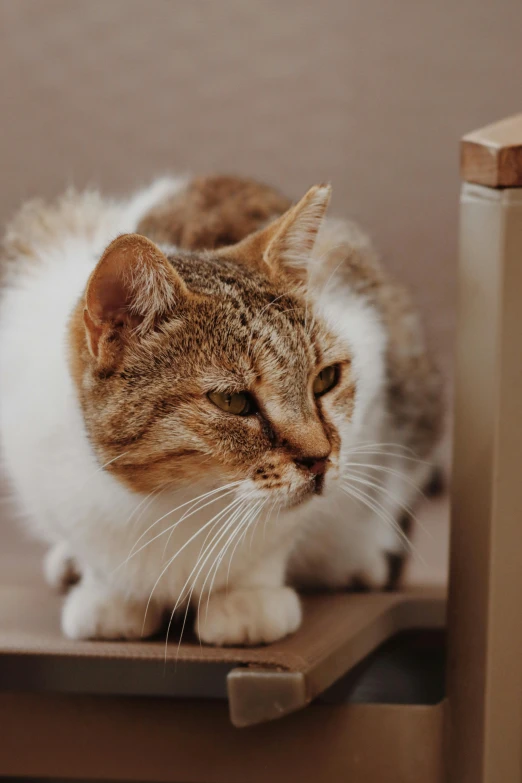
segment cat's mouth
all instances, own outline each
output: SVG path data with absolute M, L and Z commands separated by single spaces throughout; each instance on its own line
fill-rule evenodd
M 313 477 L 313 484 L 312 493 L 318 495 L 322 495 L 325 481 L 325 477 L 324 473 L 317 475 Z
M 293 496 L 289 498 L 286 504 L 287 508 L 295 508 L 305 503 L 310 500 L 315 496 L 319 496 L 323 494 L 325 483 L 325 478 L 324 473 L 313 477 L 308 485 L 304 486 L 297 492 Z

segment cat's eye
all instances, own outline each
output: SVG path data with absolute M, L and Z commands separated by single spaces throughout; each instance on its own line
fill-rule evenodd
M 234 415 L 245 416 L 255 412 L 255 403 L 252 397 L 247 392 L 231 393 L 212 391 L 207 394 L 210 401 L 217 407 L 226 412 Z
M 313 392 L 315 396 L 321 396 L 333 388 L 338 381 L 339 375 L 339 370 L 338 365 L 332 365 L 322 369 L 313 381 Z

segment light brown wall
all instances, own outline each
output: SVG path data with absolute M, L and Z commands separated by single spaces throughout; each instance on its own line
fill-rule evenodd
M 522 108 L 522 2 L 511 0 L 227 0 L 0 0 L 0 220 L 4 220 L 23 198 L 36 194 L 50 195 L 72 182 L 122 190 L 165 169 L 237 171 L 264 178 L 296 196 L 314 182 L 330 179 L 335 187 L 334 210 L 351 213 L 368 225 L 391 263 L 415 288 L 446 355 L 451 341 L 457 198 L 457 140 L 463 132 Z

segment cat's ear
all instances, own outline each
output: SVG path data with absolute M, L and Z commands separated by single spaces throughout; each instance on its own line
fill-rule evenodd
M 284 275 L 297 282 L 301 283 L 307 280 L 311 254 L 331 197 L 331 187 L 327 185 L 319 185 L 311 188 L 300 201 L 269 225 L 232 247 L 224 248 L 217 252 L 225 256 L 234 256 L 238 261 L 263 270 L 273 277 Z
M 299 202 L 285 213 L 271 226 L 267 229 L 269 233 L 268 242 L 263 254 L 263 260 L 270 270 L 274 272 L 281 270 L 295 276 L 300 280 L 305 280 L 308 273 L 309 258 L 311 254 L 331 197 L 331 187 L 327 185 L 319 185 L 311 188 Z
M 186 294 L 184 283 L 158 247 L 149 240 L 139 234 L 126 234 L 115 239 L 106 249 L 90 278 L 86 289 L 84 317 L 89 349 L 93 357 L 98 357 L 103 344 L 116 342 L 119 336 L 132 330 L 144 332 L 160 318 L 174 308 L 180 297 Z

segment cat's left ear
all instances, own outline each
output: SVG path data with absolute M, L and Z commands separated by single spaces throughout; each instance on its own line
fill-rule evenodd
M 137 234 L 126 234 L 115 239 L 104 252 L 88 282 L 85 294 L 84 320 L 90 352 L 98 360 L 101 354 L 110 354 L 113 346 L 133 332 L 137 334 L 144 333 L 175 307 L 188 294 L 184 283 L 158 247 L 145 237 Z
M 311 188 L 299 202 L 265 228 L 250 236 L 232 248 L 224 248 L 221 252 L 225 254 L 235 253 L 239 260 L 260 267 L 272 277 L 284 275 L 300 283 L 307 281 L 311 254 L 331 197 L 331 185 L 318 185 Z

